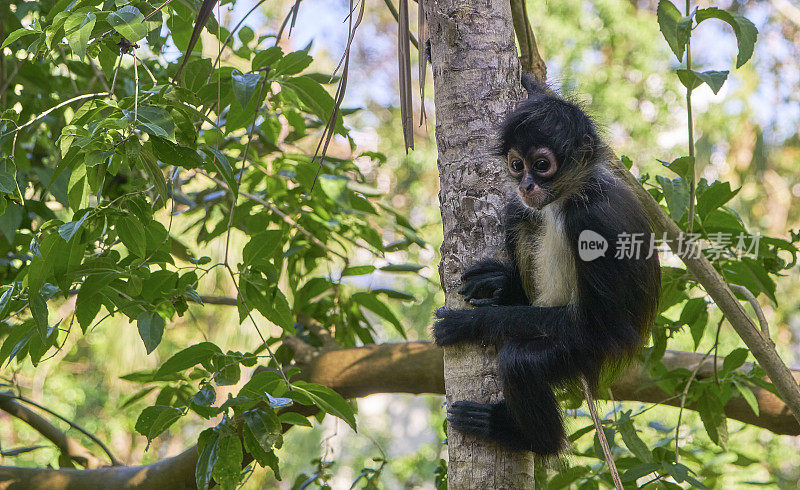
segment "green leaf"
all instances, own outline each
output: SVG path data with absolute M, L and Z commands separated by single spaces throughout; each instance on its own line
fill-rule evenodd
M 425 266 L 414 264 L 389 264 L 384 266 L 380 267 L 380 270 L 384 272 L 410 272 L 415 273 L 425 267 Z
M 690 194 L 688 187 L 683 179 L 677 178 L 671 180 L 660 175 L 655 178 L 661 186 L 669 211 L 670 215 L 674 221 L 679 222 L 686 214 L 689 206 Z
M 163 335 L 165 324 L 164 318 L 155 311 L 143 311 L 137 318 L 137 325 L 140 336 L 145 345 L 147 354 L 150 354 L 160 343 Z
M 756 416 L 759 416 L 760 410 L 758 402 L 755 395 L 750 387 L 738 382 L 734 382 L 738 392 L 739 392 L 748 404 L 753 411 Z
M 414 301 L 416 298 L 412 295 L 405 292 L 387 288 L 376 288 L 371 290 L 372 293 L 379 294 L 383 294 L 392 299 L 396 299 L 404 301 Z
M 79 220 L 66 223 L 60 226 L 58 230 L 59 235 L 66 241 L 69 242 L 80 229 L 83 224 L 87 218 L 91 213 L 87 211 L 83 215 Z
M 182 145 L 177 144 L 167 139 L 154 136 L 150 139 L 153 149 L 153 153 L 158 160 L 166 164 L 187 169 L 191 169 L 201 167 L 204 162 L 196 150 Z
M 738 52 L 736 66 L 737 69 L 744 65 L 752 56 L 758 33 L 757 29 L 751 21 L 744 17 L 738 14 L 733 14 L 715 7 L 703 9 L 699 9 L 696 14 L 697 24 L 709 18 L 715 18 L 723 21 L 729 24 L 733 29 L 737 39 L 737 44 Z
M 662 160 L 657 160 L 664 166 L 677 174 L 685 180 L 690 180 L 693 167 L 694 158 L 689 156 L 684 156 L 676 159 L 671 162 L 667 162 Z
M 695 350 L 698 347 L 704 333 L 708 318 L 707 304 L 704 298 L 690 298 L 681 312 L 679 322 L 689 326 L 694 343 Z
M 202 342 L 184 349 L 170 357 L 157 371 L 155 377 L 157 378 L 187 369 L 197 364 L 209 361 L 214 354 L 222 354 L 221 348 L 210 342 Z
M 253 235 L 245 246 L 242 253 L 243 261 L 244 265 L 248 266 L 256 263 L 261 260 L 268 260 L 272 258 L 282 243 L 284 235 L 282 230 L 267 230 Z
M 185 85 L 187 89 L 194 93 L 196 93 L 207 84 L 209 77 L 212 72 L 212 63 L 210 59 L 206 58 L 202 58 L 189 62 L 184 68 L 181 82 Z
M 145 228 L 137 218 L 129 215 L 121 217 L 115 224 L 115 228 L 123 244 L 132 253 L 142 258 L 146 258 L 146 239 Z
M 624 472 L 621 476 L 621 480 L 624 482 L 633 482 L 640 478 L 653 472 L 661 468 L 661 465 L 657 463 L 644 463 L 632 467 Z
M 139 160 L 143 168 L 147 174 L 151 183 L 154 185 L 157 193 L 161 199 L 163 204 L 167 203 L 169 196 L 169 194 L 165 178 L 163 173 L 152 153 L 146 150 L 142 150 L 139 154 Z
M 35 255 L 31 260 L 28 272 L 28 286 L 30 291 L 37 294 L 41 289 L 47 279 L 51 277 L 53 273 L 53 249 L 58 246 L 61 239 L 58 234 L 52 233 L 45 236 L 38 245 L 38 249 L 35 249 L 36 244 L 32 240 L 31 247 L 31 251 Z
M 404 338 L 406 337 L 403 326 L 393 312 L 381 301 L 374 295 L 366 292 L 357 292 L 352 295 L 351 299 L 363 307 L 371 311 L 392 324 L 395 328 Z
M 697 404 L 697 408 L 704 426 L 709 437 L 714 443 L 725 449 L 727 444 L 727 439 L 728 435 L 727 428 L 727 420 L 724 411 L 724 406 L 716 393 L 712 389 L 708 388 L 703 391 Z
M 756 296 L 762 292 L 768 296 L 773 302 L 777 304 L 777 299 L 775 295 L 776 285 L 774 281 L 769 275 L 760 262 L 748 257 L 744 257 L 738 262 L 729 262 L 724 266 L 725 278 L 730 282 L 744 286 Z
M 374 265 L 362 265 L 358 266 L 351 266 L 347 267 L 342 271 L 341 275 L 342 277 L 363 275 L 372 273 L 376 269 Z
M 87 13 L 83 12 L 75 12 L 66 19 L 64 26 L 65 35 L 72 51 L 79 56 L 82 61 L 85 59 L 87 47 L 92 30 L 96 22 L 96 15 L 91 12 Z
M 41 34 L 41 31 L 34 30 L 30 30 L 23 27 L 16 30 L 10 33 L 4 40 L 0 46 L 0 49 L 2 49 L 9 45 L 13 42 L 25 36 L 36 34 Z
M 278 46 L 274 46 L 258 52 L 257 51 L 252 61 L 251 69 L 255 72 L 272 65 L 282 57 L 283 55 L 282 49 Z
M 239 482 L 242 466 L 243 453 L 240 438 L 235 434 L 231 433 L 220 436 L 219 443 L 218 457 L 213 469 L 212 474 L 215 481 L 224 489 L 235 489 Z
M 627 448 L 640 460 L 644 462 L 652 462 L 652 455 L 646 444 L 642 441 L 633 425 L 633 421 L 630 416 L 631 411 L 621 412 L 618 423 L 618 430 Z
M 203 406 L 211 406 L 216 400 L 216 393 L 213 387 L 210 383 L 204 383 L 201 387 L 199 391 L 193 396 L 191 402 L 196 405 Z
M 135 425 L 135 430 L 148 439 L 148 445 L 156 437 L 168 428 L 182 416 L 182 411 L 174 407 L 161 405 L 156 405 L 145 408 L 139 416 Z
M 46 339 L 49 325 L 48 307 L 46 301 L 40 292 L 29 293 L 30 297 L 29 301 L 31 313 L 35 323 L 37 331 L 42 340 Z
M 132 122 L 138 122 L 140 128 L 151 135 L 171 140 L 174 140 L 175 124 L 173 119 L 169 112 L 160 107 L 154 106 L 143 106 L 138 108 L 138 111 L 128 110 L 123 111 L 124 115 Z
M 16 288 L 13 282 L 2 294 L 0 297 L 0 319 L 4 319 L 8 313 L 6 310 L 9 309 L 10 302 L 12 298 Z
M 324 411 L 342 419 L 356 432 L 356 425 L 355 416 L 352 408 L 343 397 L 331 389 L 327 387 L 302 381 L 298 381 L 292 384 L 293 390 L 297 390 L 306 395 L 312 400 L 314 404 Z
M 212 473 L 219 456 L 219 443 L 220 439 L 219 432 L 214 428 L 209 428 L 202 432 L 198 440 L 198 451 L 199 455 L 195 470 L 195 476 L 197 488 L 201 490 L 207 490 L 212 477 Z
M 272 76 L 283 75 L 293 75 L 301 72 L 311 64 L 312 58 L 306 51 L 295 51 L 287 54 L 281 59 L 276 61 L 272 66 Z
M 274 411 L 259 408 L 246 411 L 243 415 L 244 421 L 261 448 L 266 452 L 271 451 L 273 447 L 281 441 L 282 437 L 282 429 L 280 421 Z
M 299 76 L 281 80 L 280 83 L 294 91 L 304 106 L 306 107 L 323 122 L 327 122 L 331 116 L 334 106 L 334 100 L 326 90 L 317 82 L 306 76 Z M 336 124 L 337 132 L 342 126 L 342 117 L 340 112 L 337 116 Z
M 716 95 L 726 80 L 729 72 L 727 71 L 712 71 L 699 72 L 692 70 L 680 69 L 677 70 L 677 74 L 682 84 L 689 90 L 693 90 L 694 89 L 703 83 L 705 83 L 710 87 L 714 94 Z
M 279 420 L 284 423 L 297 426 L 308 427 L 312 427 L 312 425 L 307 418 L 300 414 L 296 412 L 287 412 L 279 415 Z
M 668 0 L 660 0 L 657 9 L 657 19 L 661 33 L 671 49 L 676 56 L 678 61 L 682 61 L 685 48 L 685 43 L 680 42 L 678 34 L 678 23 L 682 17 L 677 7 Z
M 238 188 L 238 183 L 234 177 L 233 170 L 225 154 L 215 148 L 211 148 L 212 169 L 219 173 L 228 186 L 233 192 Z
M 129 41 L 134 43 L 147 36 L 147 29 L 144 23 L 144 17 L 138 9 L 132 6 L 128 5 L 108 15 L 108 22 L 118 33 Z
M 82 164 L 72 170 L 68 183 L 67 190 L 68 188 L 68 200 L 70 208 L 75 211 L 86 207 L 89 188 L 86 176 L 86 166 Z
M 698 186 L 697 193 L 697 214 L 704 220 L 714 210 L 718 209 L 733 198 L 738 193 L 741 188 L 735 190 L 731 190 L 730 182 L 715 181 L 711 185 L 703 187 Z
M 749 354 L 749 350 L 745 348 L 738 348 L 730 352 L 725 358 L 723 362 L 722 373 L 729 373 L 738 368 L 742 366 L 745 362 Z
M 234 96 L 243 108 L 247 106 L 250 101 L 261 78 L 260 73 L 242 73 L 238 70 L 234 69 L 231 74 L 232 81 L 232 85 Z

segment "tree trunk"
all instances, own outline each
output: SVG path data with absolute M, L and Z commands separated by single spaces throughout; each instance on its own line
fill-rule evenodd
M 479 2 L 460 0 L 427 0 L 424 5 L 430 41 L 435 94 L 436 134 L 441 190 L 439 194 L 444 232 L 440 273 L 445 295 L 445 305 L 450 308 L 466 307 L 457 294 L 462 269 L 484 256 L 499 255 L 503 252 L 502 211 L 505 203 L 504 164 L 491 152 L 496 140 L 498 122 L 523 98 L 509 0 L 486 0 Z M 451 429 L 448 433 L 448 489 L 479 488 L 533 488 L 533 467 L 530 453 L 511 451 L 475 438 L 464 436 Z M 455 346 L 444 350 L 446 396 L 448 404 L 455 400 L 495 401 L 502 397 L 495 361 L 496 351 L 475 346 Z

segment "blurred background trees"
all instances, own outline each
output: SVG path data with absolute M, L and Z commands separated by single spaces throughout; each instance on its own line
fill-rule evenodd
M 119 36 L 111 35 L 80 53 L 85 18 L 59 32 L 27 35 L 8 44 L 0 55 L 0 141 L 4 197 L 1 223 L 5 291 L 26 278 L 31 238 L 81 220 L 84 209 L 102 207 L 105 214 L 92 214 L 78 230 L 98 254 L 123 249 L 116 263 L 121 266 L 131 250 L 143 247 L 142 259 L 159 262 L 159 252 L 173 257 L 176 282 L 168 295 L 146 298 L 148 289 L 125 277 L 123 295 L 144 298 L 142 312 L 108 298 L 88 324 L 70 320 L 77 298 L 67 286 L 51 293 L 47 341 L 37 343 L 36 320 L 26 307 L 30 299 L 17 288 L 3 313 L 1 361 L 4 387 L 48 407 L 98 437 L 125 464 L 151 463 L 189 448 L 211 423 L 196 413 L 182 417 L 151 442 L 135 430 L 142 411 L 151 405 L 183 407 L 228 363 L 243 364 L 233 383 L 214 387 L 218 407 L 230 392 L 237 396 L 253 368 L 247 357 L 268 363 L 259 334 L 241 309 L 207 301 L 202 307 L 193 295 L 235 298 L 245 273 L 259 289 L 278 284 L 291 310 L 315 317 L 343 346 L 427 338 L 433 311 L 443 300 L 437 272 L 441 236 L 431 82 L 425 91 L 429 121 L 420 126 L 420 101 L 414 96 L 415 149 L 404 152 L 397 83 L 397 22 L 382 2 L 368 3 L 352 44 L 341 129 L 331 142 L 317 186 L 313 156 L 333 98 L 319 95 L 318 86 L 334 95 L 337 79 L 329 84 L 347 43 L 348 2 L 303 1 L 279 42 L 283 55 L 308 53 L 310 66 L 265 74 L 255 60 L 274 40 L 295 1 L 279 0 L 262 4 L 244 23 L 222 55 L 222 70 L 210 70 L 220 45 L 253 5 L 227 2 L 216 10 L 196 49 L 183 74 L 184 94 L 163 91 L 186 49 L 196 10 L 178 1 L 148 21 L 149 36 L 119 66 L 114 90 L 117 107 L 86 106 L 82 100 L 43 116 L 46 111 L 72 97 L 111 89 Z M 704 84 L 694 92 L 698 175 L 742 188 L 728 206 L 752 233 L 759 232 L 794 242 L 800 223 L 800 70 L 800 8 L 784 0 L 755 2 L 719 2 L 714 5 L 749 17 L 760 31 L 753 58 L 715 94 Z M 656 2 L 531 0 L 526 5 L 552 85 L 578 99 L 599 121 L 612 148 L 633 160 L 640 175 L 667 174 L 661 163 L 684 154 L 687 141 L 683 89 L 671 70 L 678 67 L 656 27 Z M 244 487 L 317 485 L 400 488 L 433 488 L 445 454 L 442 397 L 380 394 L 357 400 L 358 434 L 334 416 L 287 432 L 277 453 L 282 481 L 271 470 L 254 469 Z M 686 411 L 682 416 L 680 459 L 706 487 L 754 484 L 793 489 L 800 478 L 798 440 L 729 420 L 727 443 L 712 442 L 698 413 Z M 758 297 L 783 360 L 798 369 L 800 322 L 797 267 L 775 278 L 774 300 L 764 292 Z M 743 346 L 727 324 L 717 334 L 718 312 L 684 318 L 682 305 L 665 313 L 660 329 L 668 348 L 706 353 L 718 334 L 720 356 Z M 678 409 L 652 404 L 602 404 L 603 416 L 616 421 L 632 410 L 639 436 L 651 451 L 673 452 Z M 3 465 L 58 466 L 59 452 L 22 421 L 0 414 Z M 21 27 L 36 29 L 54 24 L 57 13 L 101 2 L 10 2 L 0 4 L 0 40 Z M 112 154 L 90 157 L 91 152 L 115 152 L 132 138 L 158 151 L 172 202 L 157 204 L 153 214 L 130 194 L 140 191 L 157 202 L 158 189 L 145 164 L 116 167 Z M 737 54 L 730 29 L 719 23 L 704 23 L 693 33 L 694 65 L 702 70 L 727 69 Z M 538 472 L 551 484 L 595 489 L 604 470 L 591 436 L 580 436 L 572 470 Z M 213 342 L 232 358 L 160 382 L 150 373 L 183 348 L 202 341 Z M 110 112 L 103 139 L 83 142 L 84 182 L 73 172 L 56 172 L 77 139 L 98 135 L 67 130 L 95 109 Z M 228 245 L 231 188 L 244 151 L 251 153 L 240 189 L 278 206 L 324 245 L 324 249 L 266 207 L 240 196 Z M 255 296 L 246 306 L 267 336 L 280 337 L 288 328 L 285 317 Z M 266 241 L 253 230 L 279 230 L 282 254 L 268 253 L 259 267 L 249 267 L 247 244 Z M 144 310 L 161 316 L 165 326 L 153 353 L 135 321 Z M 204 157 L 193 168 L 169 169 L 179 152 L 171 144 L 200 149 Z M 148 116 L 144 106 L 168 107 L 173 127 L 154 117 L 151 127 L 131 124 Z M 19 325 L 28 325 L 33 341 L 15 350 Z M 256 130 L 249 130 L 259 96 L 267 102 Z M 663 382 L 677 391 L 682 390 L 689 372 Z M 310 343 L 319 340 L 294 318 L 290 323 Z M 92 442 L 62 422 L 53 421 L 89 448 Z M 241 76 L 233 87 L 233 69 L 262 74 L 257 80 Z M 91 175 L 100 159 L 108 166 L 107 180 Z M 142 244 L 131 215 L 144 227 L 154 227 Z M 590 424 L 584 413 L 576 409 L 573 430 Z M 278 360 L 289 361 L 291 352 L 272 341 Z M 214 166 L 216 150 L 223 152 L 230 168 Z M 116 11 L 129 2 L 106 2 L 103 11 Z M 168 249 L 158 221 L 176 239 Z M 158 6 L 133 1 L 145 16 Z M 629 457 L 625 442 L 616 436 L 620 458 Z M 103 35 L 100 15 L 88 34 Z M 36 117 L 39 123 L 16 133 L 12 130 Z M 228 258 L 237 280 L 221 265 Z M 653 485 L 674 481 L 664 474 Z M 121 313 L 100 321 L 109 309 Z M 320 279 L 309 287 L 309 274 Z

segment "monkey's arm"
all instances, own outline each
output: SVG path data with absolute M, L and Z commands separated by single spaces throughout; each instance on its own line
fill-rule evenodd
M 548 307 L 520 306 L 500 306 L 461 310 L 438 309 L 435 314 L 439 320 L 433 325 L 433 334 L 436 344 L 442 346 L 463 342 L 502 343 L 509 339 L 532 340 L 549 338 L 556 339 L 576 330 L 575 322 L 568 306 Z

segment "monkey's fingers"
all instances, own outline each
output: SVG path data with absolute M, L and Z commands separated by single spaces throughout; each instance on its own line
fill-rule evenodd
M 468 301 L 471 299 L 480 299 L 490 297 L 505 284 L 505 280 L 504 276 L 485 276 L 468 281 L 457 291 Z
M 469 299 L 468 302 L 473 306 L 477 307 L 494 306 L 498 306 L 500 303 L 500 298 L 502 293 L 502 289 L 497 289 L 491 297 L 487 298 L 478 298 Z
M 462 281 L 467 280 L 476 275 L 480 275 L 489 273 L 498 274 L 504 274 L 506 269 L 505 264 L 495 259 L 485 259 L 474 264 L 464 271 L 462 275 Z

